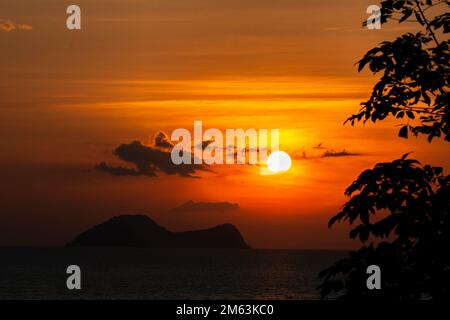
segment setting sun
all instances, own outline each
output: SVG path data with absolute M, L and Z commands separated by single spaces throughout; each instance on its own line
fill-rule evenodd
M 273 151 L 269 156 L 267 160 L 267 166 L 271 171 L 275 173 L 288 171 L 290 169 L 291 165 L 291 159 L 289 155 L 286 152 L 282 151 Z

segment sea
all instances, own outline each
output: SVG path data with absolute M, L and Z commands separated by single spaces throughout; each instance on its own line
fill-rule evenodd
M 26 248 L 8 247 L 0 249 L 0 299 L 111 299 L 140 300 L 155 299 L 159 300 L 186 299 L 192 300 L 203 299 L 225 300 L 238 299 L 269 299 L 314 300 L 320 297 L 317 288 L 321 281 L 317 273 L 346 255 L 345 251 L 298 250 L 282 250 L 190 249 L 102 248 L 51 247 L 47 248 Z M 71 265 L 79 266 L 81 290 L 68 290 L 66 283 L 68 278 L 67 269 Z

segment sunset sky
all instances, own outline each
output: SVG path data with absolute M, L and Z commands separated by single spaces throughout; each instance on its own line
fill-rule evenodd
M 327 221 L 345 202 L 344 190 L 361 171 L 381 161 L 390 161 L 410 151 L 421 162 L 450 168 L 449 148 L 439 141 L 429 144 L 422 138 L 398 139 L 397 134 L 399 122 L 389 121 L 374 125 L 342 125 L 346 118 L 359 109 L 359 103 L 367 99 L 377 78 L 368 72 L 358 73 L 355 64 L 369 48 L 405 32 L 414 31 L 413 26 L 389 24 L 378 30 L 363 29 L 362 22 L 367 18 L 366 9 L 373 1 L 349 0 L 102 0 L 76 1 L 82 11 L 82 31 L 69 31 L 66 27 L 66 9 L 73 1 L 37 0 L 2 0 L 0 7 L 0 245 L 62 245 L 86 228 L 119 214 L 146 214 L 171 231 L 210 227 L 222 223 L 234 223 L 253 248 L 348 248 L 354 246 L 347 238 L 348 226 L 327 228 Z M 176 128 L 193 129 L 193 120 L 202 120 L 204 128 L 280 129 L 280 147 L 293 158 L 292 169 L 283 174 L 261 175 L 259 166 L 213 166 L 210 171 L 197 171 L 198 179 L 158 172 L 158 177 L 112 175 L 94 168 L 103 161 L 116 165 L 127 165 L 113 156 L 112 151 L 120 145 L 138 140 L 150 147 L 158 130 L 169 134 Z M 204 202 L 227 202 L 239 204 L 240 209 L 229 211 L 188 212 L 171 210 L 190 200 Z M 322 156 L 327 150 L 337 152 L 331 157 Z

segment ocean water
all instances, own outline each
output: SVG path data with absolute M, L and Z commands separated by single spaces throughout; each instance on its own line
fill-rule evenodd
M 321 283 L 317 273 L 345 255 L 344 251 L 263 250 L 223 250 L 183 249 L 178 250 L 119 248 L 0 248 L 0 299 L 315 299 L 319 297 L 316 287 Z M 81 269 L 81 290 L 68 290 L 66 286 L 66 268 L 70 265 L 78 265 Z

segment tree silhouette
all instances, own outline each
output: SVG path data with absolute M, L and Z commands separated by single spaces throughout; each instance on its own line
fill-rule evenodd
M 349 235 L 353 239 L 357 238 L 364 244 L 359 250 L 350 252 L 349 257 L 339 261 L 319 274 L 324 279 L 320 287 L 322 298 L 350 298 L 373 297 L 403 299 L 446 298 L 450 297 L 450 189 L 450 176 L 444 175 L 442 168 L 421 164 L 416 160 L 409 159 L 407 154 L 392 162 L 379 164 L 361 173 L 345 192 L 350 198 L 339 213 L 330 219 L 329 226 L 345 221 L 354 226 Z M 416 22 L 421 28 L 421 32 L 404 34 L 393 41 L 387 41 L 368 51 L 358 64 L 358 71 L 368 67 L 373 73 L 382 75 L 373 88 L 370 98 L 362 103 L 360 111 L 346 120 L 353 125 L 357 122 L 380 121 L 388 117 L 393 117 L 403 122 L 398 136 L 408 139 L 408 134 L 427 136 L 429 142 L 440 137 L 450 142 L 449 81 L 450 58 L 448 34 L 450 30 L 450 0 L 386 0 L 381 2 L 381 23 L 396 19 L 399 23 Z M 382 271 L 382 290 L 368 290 L 366 268 L 373 264 L 378 265 Z M 440 12 L 432 16 L 430 12 Z

